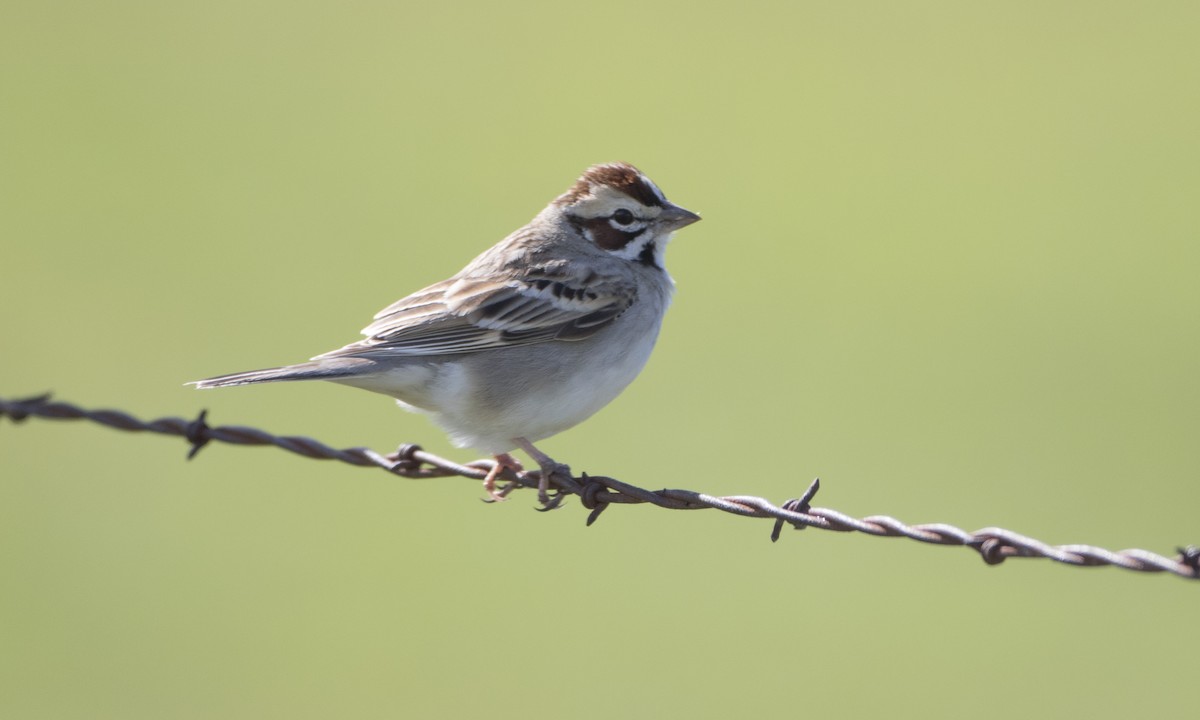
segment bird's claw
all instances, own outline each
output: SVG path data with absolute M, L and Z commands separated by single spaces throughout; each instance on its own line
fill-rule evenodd
M 538 497 L 539 503 L 543 506 L 537 510 L 544 512 L 560 507 L 567 494 L 557 488 L 553 496 L 549 491 L 551 478 L 556 475 L 561 475 L 567 478 L 573 477 L 568 465 L 551 461 L 542 465 L 539 472 Z
M 523 471 L 523 467 L 509 454 L 496 455 L 494 462 L 483 480 L 483 487 L 488 497 L 481 500 L 487 503 L 503 502 L 507 497 L 519 484 L 515 481 L 511 481 L 499 489 L 496 489 L 496 481 L 506 468 L 519 472 Z
M 545 498 L 539 497 L 542 507 L 533 508 L 539 512 L 545 512 L 559 508 L 567 495 L 560 491 L 552 495 L 547 494 Z

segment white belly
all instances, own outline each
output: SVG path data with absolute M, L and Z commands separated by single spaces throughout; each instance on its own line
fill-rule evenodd
M 668 296 L 663 295 L 661 310 L 645 303 L 595 335 L 577 342 L 557 342 L 431 358 L 396 358 L 395 362 L 376 357 L 378 371 L 360 376 L 341 378 L 334 381 L 393 396 L 407 410 L 426 414 L 447 432 L 453 444 L 495 454 L 513 450 L 515 437 L 535 442 L 579 424 L 613 400 L 642 370 L 655 343 Z

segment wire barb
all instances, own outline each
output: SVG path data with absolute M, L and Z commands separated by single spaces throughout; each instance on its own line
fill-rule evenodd
M 817 477 L 801 497 L 788 500 L 781 506 L 783 510 L 799 514 L 807 514 L 811 508 L 810 503 L 820 487 L 820 481 Z M 778 541 L 785 522 L 791 522 L 795 530 L 804 530 L 808 525 L 795 520 L 787 520 L 779 517 L 775 522 L 770 538 L 773 543 Z
M 1107 565 L 1144 573 L 1167 572 L 1186 579 L 1200 579 L 1200 546 L 1179 547 L 1175 559 L 1138 549 L 1112 551 L 1090 545 L 1051 545 L 1004 529 L 991 527 L 972 532 L 942 523 L 909 525 L 889 516 L 874 516 L 858 519 L 831 509 L 810 506 L 821 484 L 815 479 L 802 496 L 777 506 L 763 498 L 751 496 L 716 497 L 693 491 L 676 489 L 648 490 L 607 477 L 554 472 L 549 481 L 555 492 L 550 509 L 559 505 L 568 495 L 577 495 L 589 513 L 586 525 L 591 526 L 605 509 L 614 504 L 648 504 L 675 510 L 712 509 L 746 517 L 774 519 L 771 541 L 777 541 L 786 522 L 799 530 L 809 527 L 840 532 L 855 532 L 884 537 L 904 537 L 928 544 L 965 546 L 977 551 L 986 564 L 997 565 L 1009 558 L 1046 558 L 1062 564 L 1084 567 Z M 271 445 L 310 459 L 334 460 L 359 467 L 376 467 L 398 476 L 415 479 L 457 476 L 482 481 L 493 461 L 485 460 L 462 465 L 427 452 L 414 444 L 402 445 L 388 456 L 363 447 L 337 449 L 305 436 L 276 436 L 259 429 L 240 426 L 209 426 L 206 410 L 190 421 L 172 416 L 145 422 L 118 410 L 86 410 L 65 402 L 52 402 L 49 393 L 18 400 L 0 399 L 0 414 L 18 423 L 30 417 L 64 420 L 86 420 L 121 430 L 182 436 L 189 444 L 188 460 L 212 441 L 240 445 Z M 538 488 L 541 470 L 517 472 L 507 467 L 501 476 L 510 484 L 501 491 L 506 495 L 519 487 Z
M 198 453 L 211 439 L 208 433 L 209 428 L 206 423 L 207 409 L 203 409 L 199 414 L 197 418 L 188 424 L 184 437 L 189 443 L 191 447 L 186 457 L 187 460 L 192 460 Z
M 1193 571 L 1193 575 L 1200 575 L 1200 547 L 1196 546 L 1189 546 L 1177 548 L 1179 554 L 1178 558 L 1178 562 L 1189 567 Z

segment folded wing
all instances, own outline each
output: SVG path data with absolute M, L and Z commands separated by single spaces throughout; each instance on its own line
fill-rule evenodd
M 398 301 L 375 315 L 375 321 L 362 331 L 367 338 L 317 358 L 386 355 L 415 356 L 465 353 L 552 341 L 572 341 L 587 338 L 614 321 L 635 300 L 634 284 L 615 278 L 573 277 L 566 273 L 535 269 L 521 278 L 498 281 L 475 278 L 454 278 L 434 285 Z

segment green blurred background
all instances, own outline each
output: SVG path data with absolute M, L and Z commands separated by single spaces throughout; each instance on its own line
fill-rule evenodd
M 594 161 L 631 160 L 705 221 L 680 233 L 667 258 L 680 290 L 650 367 L 611 408 L 542 447 L 574 468 L 645 485 L 788 499 L 820 475 L 818 506 L 975 528 L 996 524 L 1046 540 L 1163 551 L 1200 540 L 1199 493 L 1200 6 L 1193 2 L 547 3 L 26 2 L 0 1 L 0 396 L 55 391 L 61 399 L 153 417 L 211 411 L 211 420 L 387 450 L 407 441 L 465 460 L 431 425 L 374 395 L 316 383 L 196 393 L 184 380 L 303 359 L 352 340 L 377 308 L 454 270 L 528 219 Z M 491 507 L 467 480 L 416 482 L 268 450 L 213 446 L 189 464 L 181 441 L 42 420 L 0 427 L 0 715 L 7 718 L 760 717 L 770 714 L 1013 717 L 1182 717 L 1195 705 L 1197 583 L 1026 560 L 988 568 L 968 551 L 811 530 L 769 543 L 770 523 L 721 515 L 616 507 L 589 529 L 579 503 L 539 516 L 530 492 Z

